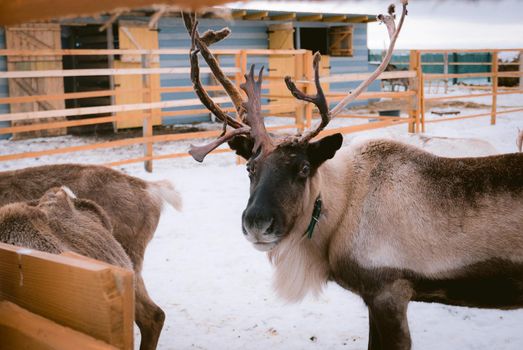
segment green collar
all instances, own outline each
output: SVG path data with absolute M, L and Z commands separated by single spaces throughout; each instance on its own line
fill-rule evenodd
M 319 220 L 321 214 L 322 204 L 321 198 L 319 194 L 315 202 L 311 220 L 306 231 L 305 231 L 304 235 L 306 235 L 308 239 L 311 239 L 313 234 L 314 229 L 316 225 Z

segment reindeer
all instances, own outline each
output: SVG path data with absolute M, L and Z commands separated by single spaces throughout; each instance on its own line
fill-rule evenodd
M 0 207 L 0 242 L 56 254 L 71 251 L 88 257 L 131 270 L 133 266 L 128 256 L 112 235 L 112 226 L 109 218 L 103 209 L 91 200 L 77 198 L 68 187 L 50 188 L 39 200 L 27 202 L 16 202 Z
M 164 323 L 165 313 L 149 297 L 141 274 L 145 249 L 156 229 L 164 200 L 177 209 L 181 210 L 181 197 L 168 181 L 148 182 L 102 166 L 71 164 L 59 164 L 28 168 L 14 171 L 0 172 L 0 206 L 16 202 L 35 200 L 43 196 L 46 191 L 54 187 L 68 186 L 79 198 L 89 199 L 97 203 L 107 214 L 113 229 L 112 233 L 130 259 L 135 273 L 135 294 L 136 306 L 135 319 L 141 333 L 140 350 L 155 349 Z
M 197 54 L 201 54 L 219 81 L 224 77 L 207 46 L 225 37 L 228 29 L 198 35 L 196 18 L 185 13 L 184 20 L 192 39 L 190 55 L 193 85 L 203 104 L 232 129 L 207 145 L 190 147 L 194 159 L 201 162 L 208 153 L 225 142 L 239 155 L 248 160 L 247 169 L 250 180 L 250 197 L 241 218 L 243 235 L 257 249 L 267 253 L 275 268 L 275 288 L 279 295 L 290 301 L 299 301 L 308 293 L 318 294 L 328 281 L 334 281 L 344 288 L 361 296 L 369 310 L 369 349 L 411 349 L 411 342 L 406 310 L 410 301 L 434 302 L 475 307 L 510 309 L 523 307 L 523 155 L 514 153 L 477 158 L 443 158 L 395 141 L 375 140 L 341 150 L 343 138 L 338 132 L 318 139 L 318 135 L 341 110 L 358 96 L 386 68 L 406 14 L 407 3 L 403 0 L 401 17 L 396 30 L 393 7 L 389 7 L 389 15 L 379 17 L 387 26 L 391 40 L 386 57 L 374 73 L 331 110 L 319 82 L 319 53 L 314 56 L 316 95 L 308 95 L 299 90 L 288 76 L 285 80 L 288 88 L 297 99 L 315 104 L 321 116 L 320 124 L 301 135 L 280 139 L 269 136 L 263 123 L 260 98 L 263 68 L 256 81 L 252 67 L 241 87 L 248 97 L 245 101 L 232 84 L 222 84 L 234 103 L 238 118 L 226 115 L 204 90 L 200 81 Z

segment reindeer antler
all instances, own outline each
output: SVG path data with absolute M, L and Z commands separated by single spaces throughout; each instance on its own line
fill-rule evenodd
M 391 59 L 396 40 L 402 27 L 404 19 L 407 14 L 407 8 L 408 0 L 402 0 L 402 12 L 397 29 L 395 21 L 395 5 L 390 5 L 388 9 L 388 15 L 379 15 L 378 19 L 385 24 L 389 32 L 390 42 L 389 47 L 383 60 L 376 70 L 364 81 L 344 98 L 330 111 L 319 80 L 319 62 L 322 56 L 318 53 L 315 54 L 313 63 L 315 75 L 315 85 L 317 90 L 317 94 L 313 96 L 304 93 L 298 89 L 289 76 L 284 77 L 286 84 L 293 96 L 300 100 L 314 103 L 319 110 L 322 119 L 320 123 L 316 128 L 305 133 L 299 140 L 301 142 L 307 142 L 319 134 L 335 116 L 339 114 L 346 106 L 357 98 L 361 93 L 365 91 L 372 82 L 384 71 Z
M 181 12 L 185 25 L 191 37 L 191 50 L 190 54 L 191 70 L 191 78 L 196 94 L 204 105 L 219 119 L 224 123 L 223 133 L 219 138 L 205 146 L 196 146 L 192 145 L 189 152 L 194 159 L 201 162 L 205 156 L 220 145 L 239 135 L 246 135 L 254 140 L 253 154 L 257 156 L 269 153 L 275 146 L 264 125 L 261 110 L 261 91 L 263 68 L 260 70 L 258 80 L 254 79 L 254 66 L 251 66 L 250 72 L 245 75 L 246 82 L 240 85 L 248 97 L 245 102 L 240 92 L 222 71 L 217 60 L 210 51 L 208 46 L 221 40 L 228 36 L 231 32 L 227 27 L 217 31 L 206 31 L 202 37 L 198 34 L 196 16 Z M 294 97 L 300 100 L 314 103 L 319 110 L 321 117 L 321 122 L 316 128 L 307 132 L 297 140 L 301 142 L 308 142 L 322 131 L 335 116 L 348 104 L 354 100 L 385 70 L 391 58 L 395 43 L 407 12 L 406 6 L 409 0 L 401 0 L 403 5 L 402 14 L 397 29 L 395 23 L 394 5 L 389 6 L 389 14 L 377 16 L 387 27 L 391 41 L 385 57 L 380 65 L 367 80 L 363 81 L 355 90 L 351 92 L 330 111 L 320 83 L 319 70 L 320 54 L 316 52 L 313 62 L 315 75 L 314 79 L 317 91 L 316 95 L 308 95 L 299 90 L 289 77 L 285 77 L 286 85 Z M 200 72 L 198 58 L 199 52 L 205 60 L 213 73 L 231 99 L 235 107 L 239 121 L 235 119 L 226 113 L 216 104 L 205 90 L 199 78 Z M 227 132 L 227 126 L 234 128 L 234 130 Z
M 272 141 L 266 130 L 261 112 L 261 94 L 262 76 L 264 67 L 260 68 L 258 79 L 257 82 L 254 77 L 254 65 L 252 65 L 249 73 L 245 75 L 246 81 L 239 86 L 246 93 L 248 100 L 242 104 L 247 112 L 247 122 L 251 128 L 250 135 L 255 141 L 253 149 L 253 154 L 257 154 L 260 150 L 263 153 L 269 153 L 274 147 Z
M 197 146 L 191 145 L 189 152 L 195 160 L 202 162 L 205 156 L 220 145 L 239 135 L 249 135 L 255 142 L 254 153 L 262 154 L 268 152 L 274 148 L 271 140 L 265 128 L 261 112 L 261 90 L 263 67 L 260 71 L 258 80 L 254 80 L 254 66 L 252 66 L 249 74 L 245 75 L 246 82 L 239 86 L 246 92 L 248 100 L 244 101 L 240 92 L 222 71 L 217 61 L 208 48 L 209 45 L 225 38 L 231 31 L 227 28 L 217 31 L 208 31 L 200 38 L 197 29 L 198 22 L 196 18 L 187 13 L 182 13 L 185 25 L 191 37 L 190 61 L 191 65 L 191 79 L 195 92 L 203 104 L 219 119 L 224 123 L 223 133 L 219 138 L 204 146 Z M 211 70 L 231 98 L 241 121 L 236 120 L 226 113 L 216 104 L 205 90 L 200 80 L 200 71 L 197 53 L 201 53 Z M 226 133 L 227 126 L 235 129 Z

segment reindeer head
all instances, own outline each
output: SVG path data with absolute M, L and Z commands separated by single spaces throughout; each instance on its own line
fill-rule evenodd
M 196 18 L 183 12 L 184 21 L 192 40 L 190 56 L 191 66 L 191 78 L 196 93 L 204 105 L 219 119 L 224 123 L 223 134 L 217 139 L 205 146 L 192 146 L 189 152 L 194 159 L 201 162 L 207 154 L 225 142 L 239 155 L 246 159 L 250 182 L 250 198 L 242 216 L 242 229 L 247 239 L 259 250 L 268 251 L 305 221 L 309 221 L 316 203 L 320 200 L 319 188 L 315 185 L 319 167 L 327 160 L 333 157 L 342 144 L 342 135 L 338 133 L 318 140 L 314 140 L 330 121 L 371 84 L 387 66 L 391 58 L 394 45 L 406 14 L 407 0 L 402 0 L 403 6 L 401 18 L 397 29 L 395 23 L 394 6 L 389 6 L 389 15 L 377 17 L 387 26 L 391 40 L 390 46 L 380 66 L 363 82 L 331 110 L 320 85 L 319 70 L 320 54 L 316 53 L 313 61 L 315 78 L 316 95 L 308 95 L 299 90 L 289 77 L 285 78 L 286 85 L 295 98 L 315 104 L 321 117 L 321 122 L 314 128 L 301 135 L 284 138 L 271 137 L 266 130 L 261 113 L 261 91 L 263 66 L 255 80 L 253 65 L 245 78 L 245 83 L 240 85 L 246 96 L 246 100 L 221 70 L 218 63 L 208 48 L 209 45 L 225 38 L 231 32 L 226 28 L 217 32 L 209 31 L 200 36 L 197 30 Z M 234 104 L 237 116 L 233 117 L 224 112 L 210 97 L 204 89 L 199 78 L 198 52 L 200 53 L 217 79 L 222 85 Z M 233 127 L 227 132 L 227 126 Z

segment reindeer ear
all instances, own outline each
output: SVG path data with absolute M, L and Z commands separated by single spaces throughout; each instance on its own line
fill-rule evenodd
M 254 141 L 250 138 L 243 136 L 237 136 L 228 141 L 228 143 L 229 147 L 236 152 L 236 154 L 242 157 L 247 160 L 251 158 L 252 154 L 252 150 L 254 146 Z
M 307 147 L 307 154 L 310 162 L 313 167 L 318 167 L 325 161 L 329 159 L 333 158 L 337 150 L 342 146 L 343 138 L 342 134 L 338 133 L 332 135 L 324 137 L 318 141 L 309 143 Z

